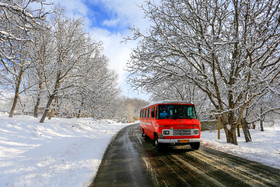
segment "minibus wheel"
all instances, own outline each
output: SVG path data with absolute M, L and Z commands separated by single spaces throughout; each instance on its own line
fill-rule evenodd
M 147 142 L 149 139 L 149 137 L 145 134 L 144 133 L 144 138 Z
M 155 145 L 157 150 L 159 151 L 163 149 L 163 144 L 158 142 L 158 137 L 155 133 L 154 138 L 154 145 Z
M 158 139 L 156 134 L 154 137 L 154 144 L 157 148 L 158 144 Z
M 190 146 L 192 149 L 197 150 L 198 150 L 200 146 L 200 142 L 194 142 L 196 143 L 191 143 Z

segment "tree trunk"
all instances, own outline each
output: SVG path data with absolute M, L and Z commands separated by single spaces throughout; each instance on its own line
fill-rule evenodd
M 218 138 L 220 141 L 220 135 L 221 123 L 221 119 L 219 114 L 218 117 Z
M 40 120 L 40 123 L 44 123 L 46 117 L 49 111 L 49 108 L 55 96 L 53 93 L 49 98 L 49 99 L 46 106 L 43 114 Z
M 246 120 L 244 119 L 240 122 L 242 123 L 242 127 L 245 139 L 246 142 L 252 142 L 252 140 L 249 130 L 248 124 Z
M 237 140 L 236 131 L 237 125 L 235 124 L 234 117 L 234 112 L 232 111 L 231 110 L 228 114 L 227 118 L 228 120 L 228 125 L 227 123 L 225 124 L 224 125 L 225 133 L 227 130 L 226 136 L 227 134 L 227 143 L 231 143 L 237 145 L 238 145 Z M 233 107 L 233 102 L 229 102 L 230 107 L 232 105 Z M 231 93 L 229 98 L 232 98 L 232 94 Z M 230 128 L 229 130 L 227 126 L 231 127 Z M 232 101 L 232 99 L 229 100 Z M 231 108 L 233 108 L 232 106 Z
M 54 107 L 54 105 L 49 113 L 48 118 L 50 121 L 51 119 L 54 114 L 54 109 L 55 111 Z
M 52 108 L 50 113 L 49 114 L 49 119 L 48 117 L 49 121 L 54 115 L 55 111 L 55 107 L 57 106 L 58 102 L 58 96 L 57 98 L 56 96 L 55 101 Z
M 237 136 L 240 137 L 240 124 L 238 124 L 237 127 Z M 242 128 L 243 128 L 243 127 L 242 126 Z
M 38 118 L 38 110 L 40 103 L 42 93 L 41 89 L 42 91 L 42 84 L 44 83 L 40 82 L 39 85 L 39 92 L 37 96 L 37 99 L 36 104 L 34 108 L 34 117 L 37 118 Z
M 230 130 L 228 129 L 226 124 L 222 125 L 224 126 L 225 134 L 226 132 L 227 143 L 231 143 L 237 145 L 238 145 L 237 141 L 236 132 L 236 127 L 232 125 L 231 124 L 231 128 Z
M 230 131 L 229 138 L 230 141 L 227 143 L 231 143 L 235 145 L 238 145 L 237 140 L 236 131 L 236 127 L 231 127 Z
M 77 117 L 78 118 L 82 117 L 81 116 L 81 109 L 79 109 Z
M 264 131 L 263 122 L 262 118 L 260 121 L 260 125 L 261 131 Z
M 9 117 L 13 117 L 14 115 L 15 109 L 18 101 L 19 95 L 19 90 L 22 78 L 23 72 L 25 72 L 21 70 L 19 73 L 16 85 L 15 94 L 11 110 L 10 109 Z
M 263 123 L 264 119 L 264 117 L 262 113 L 263 113 L 263 109 L 261 107 L 260 112 L 261 113 L 260 120 L 260 125 L 261 131 L 264 131 Z
M 60 82 L 61 76 L 60 78 L 61 73 L 59 72 L 58 72 L 56 77 L 56 81 L 53 93 L 54 94 L 50 95 L 50 96 L 45 109 L 43 114 L 40 120 L 40 123 L 44 123 L 45 119 L 49 112 L 50 107 L 53 100 L 57 94 L 58 91 L 60 86 Z
M 37 118 L 38 118 L 38 110 L 40 103 L 40 94 L 41 96 L 40 92 L 37 96 L 37 99 L 36 104 L 34 108 L 34 117 Z
M 78 112 L 77 118 L 80 118 L 81 116 L 81 108 L 83 108 L 84 102 L 82 100 L 80 108 Z

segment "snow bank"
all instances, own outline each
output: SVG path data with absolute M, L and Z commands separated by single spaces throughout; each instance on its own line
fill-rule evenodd
M 10 119 L 7 114 L 0 113 L 0 174 L 1 178 L 0 182 L 0 186 L 57 186 L 61 187 L 65 186 L 86 186 L 90 184 L 97 171 L 106 148 L 112 137 L 122 128 L 129 124 L 120 124 L 109 121 L 98 121 L 91 119 L 61 119 L 55 118 L 42 124 L 38 123 L 39 120 L 29 116 L 16 116 Z
M 209 147 L 225 152 L 258 162 L 280 169 L 280 126 L 278 125 L 271 126 L 267 125 L 263 132 L 259 129 L 250 129 L 251 136 L 252 138 L 252 142 L 246 142 L 241 129 L 241 137 L 238 137 L 238 146 L 226 143 L 226 139 L 225 135 L 224 130 L 221 130 L 221 138 L 219 141 L 217 138 L 217 131 L 202 131 L 202 144 Z

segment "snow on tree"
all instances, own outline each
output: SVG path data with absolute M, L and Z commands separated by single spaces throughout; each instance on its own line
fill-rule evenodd
M 273 88 L 280 73 L 280 47 L 280 1 L 276 0 L 262 1 L 255 1 L 247 0 L 243 1 L 233 0 L 217 1 L 211 0 L 185 1 L 163 0 L 157 4 L 147 0 L 143 10 L 152 23 L 150 30 L 143 34 L 136 28 L 132 28 L 133 36 L 127 39 L 139 40 L 139 45 L 131 54 L 131 59 L 127 66 L 130 72 L 129 82 L 136 88 L 142 87 L 147 90 L 164 80 L 181 81 L 191 82 L 207 95 L 215 109 L 217 114 L 221 116 L 221 121 L 226 134 L 228 143 L 237 144 L 236 129 L 244 118 L 246 110 L 252 102 L 262 98 L 269 90 Z M 245 136 L 250 141 L 249 129 L 244 129 Z
M 94 49 L 86 61 L 86 65 L 81 66 L 77 67 L 77 71 L 76 76 L 75 82 L 73 81 L 71 82 L 75 85 L 71 88 L 64 94 L 63 99 L 68 101 L 62 103 L 66 104 L 71 105 L 72 112 L 75 116 L 80 117 L 85 115 L 90 116 L 97 118 L 105 117 L 112 118 L 114 113 L 115 107 L 116 99 L 120 92 L 116 82 L 117 78 L 116 74 L 112 71 L 108 69 L 108 60 L 102 53 L 102 47 L 101 43 L 95 43 L 91 42 L 91 46 Z
M 55 53 L 53 59 L 46 68 L 43 72 L 48 72 L 48 77 L 50 77 L 52 81 L 48 83 L 47 87 L 48 91 L 48 101 L 46 105 L 45 110 L 40 120 L 42 124 L 49 112 L 53 100 L 58 98 L 63 91 L 69 88 L 74 86 L 71 82 L 72 79 L 75 79 L 75 68 L 81 65 L 85 65 L 87 57 L 91 52 L 91 43 L 87 43 L 85 33 L 83 32 L 81 20 L 72 20 L 63 16 L 62 11 L 56 11 L 52 22 L 53 28 L 53 38 L 55 45 Z
M 5 70 L 7 72 L 5 80 L 10 80 L 10 84 L 13 89 L 15 93 L 12 106 L 10 112 L 9 116 L 13 117 L 15 110 L 19 98 L 19 94 L 24 90 L 20 90 L 22 80 L 24 73 L 31 65 L 30 55 L 32 52 L 30 48 L 32 44 L 33 35 L 35 30 L 39 30 L 44 28 L 40 24 L 44 19 L 45 14 L 42 9 L 42 1 L 35 1 L 41 3 L 41 9 L 35 10 L 30 9 L 30 4 L 34 1 L 2 1 L 0 4 L 0 15 L 1 13 L 0 22 L 1 26 L 0 35 L 0 46 L 1 44 L 0 53 L 1 64 L 0 68 Z
M 0 21 L 2 25 L 0 32 L 0 37 L 1 47 L 0 51 L 1 59 L 0 70 L 1 75 L 0 79 L 0 83 L 15 89 L 15 97 L 10 114 L 10 116 L 13 116 L 20 93 L 24 93 L 19 101 L 23 113 L 34 111 L 34 116 L 38 117 L 43 104 L 45 104 L 45 109 L 39 122 L 43 122 L 48 115 L 50 119 L 53 115 L 66 116 L 79 116 L 83 113 L 89 116 L 97 117 L 112 116 L 114 113 L 117 97 L 119 93 L 119 89 L 116 82 L 117 78 L 116 74 L 112 71 L 108 69 L 108 60 L 102 53 L 102 43 L 92 40 L 90 35 L 85 32 L 83 28 L 83 24 L 81 19 L 71 19 L 65 16 L 61 8 L 54 7 L 54 11 L 48 14 L 46 19 L 43 9 L 43 1 L 15 1 L 2 1 L 0 4 Z M 40 4 L 38 9 L 33 9 L 36 2 Z
M 54 55 L 48 60 L 49 62 L 44 67 L 43 72 L 48 95 L 48 100 L 43 114 L 39 122 L 43 123 L 48 114 L 49 119 L 55 114 L 71 117 L 75 116 L 79 117 L 84 114 L 97 118 L 107 116 L 111 116 L 112 111 L 108 111 L 112 108 L 115 99 L 119 93 L 116 82 L 117 78 L 115 73 L 108 69 L 108 60 L 102 53 L 102 43 L 100 42 L 93 41 L 88 34 L 83 31 L 82 22 L 81 20 L 73 20 L 68 18 L 63 15 L 63 11 L 55 11 L 56 13 L 52 19 L 52 26 L 51 30 L 52 34 L 48 42 L 53 42 L 54 50 Z
M 190 82 L 188 82 L 185 80 L 172 80 L 168 79 L 157 83 L 155 83 L 149 88 L 147 88 L 147 92 L 151 93 L 151 99 L 154 101 L 170 100 L 174 100 L 183 101 L 196 104 L 196 109 L 198 118 L 207 118 L 211 115 L 209 111 L 211 111 L 213 108 L 207 99 L 207 95 L 203 92 L 195 85 Z
M 33 89 L 32 90 L 31 89 L 29 94 L 34 96 L 34 117 L 38 118 L 39 109 L 43 95 L 46 95 L 46 90 L 45 88 L 49 81 L 50 77 L 48 77 L 48 71 L 45 71 L 53 59 L 54 51 L 55 50 L 54 41 L 52 37 L 51 30 L 47 30 L 38 32 L 37 31 L 34 38 L 34 42 L 32 46 L 34 51 L 31 56 L 31 58 L 33 62 L 33 67 L 28 73 L 29 77 L 28 78 L 32 85 L 34 85 Z
M 32 40 L 32 30 L 38 30 L 42 29 L 41 22 L 49 12 L 45 12 L 43 8 L 44 0 L 2 0 L 0 3 L 0 15 L 1 13 L 0 22 L 1 26 L 0 33 L 0 41 L 3 42 L 7 40 L 11 41 L 14 40 L 22 41 L 23 40 Z M 38 10 L 31 7 L 35 4 L 40 4 Z M 20 30 L 22 32 L 13 32 Z

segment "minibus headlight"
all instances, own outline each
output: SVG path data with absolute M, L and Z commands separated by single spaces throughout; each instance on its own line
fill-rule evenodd
M 194 129 L 193 133 L 194 131 L 194 134 L 199 134 L 199 129 Z
M 163 131 L 163 135 L 169 135 L 170 133 L 170 131 Z

